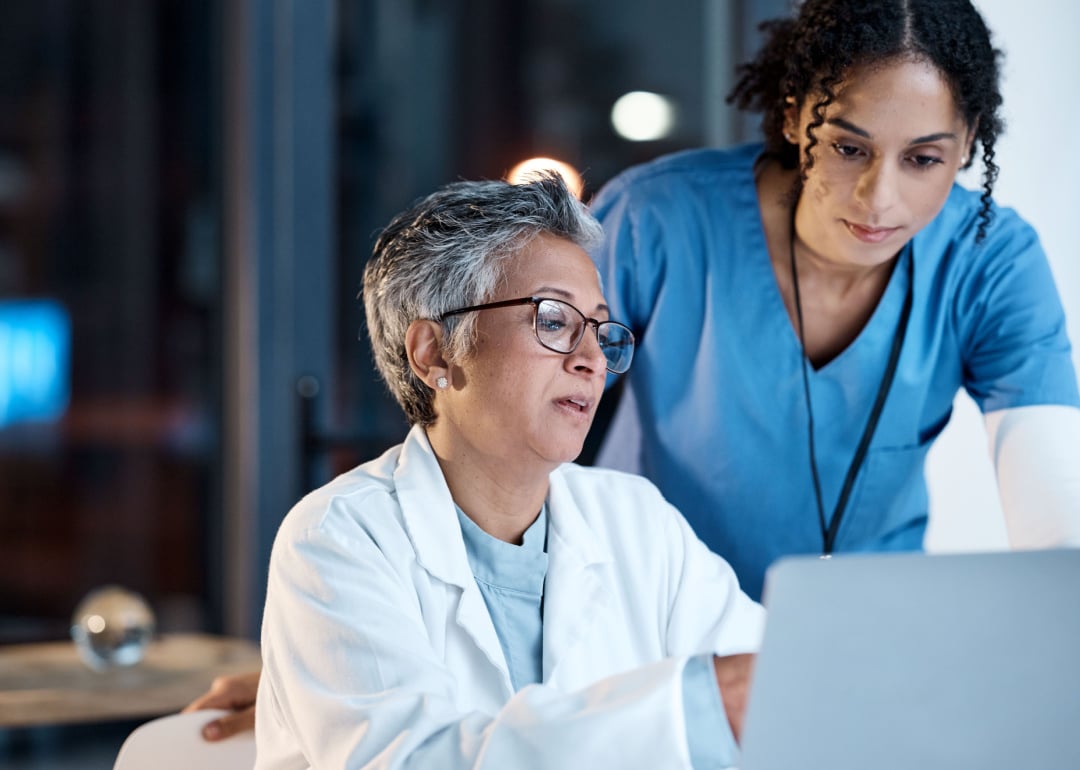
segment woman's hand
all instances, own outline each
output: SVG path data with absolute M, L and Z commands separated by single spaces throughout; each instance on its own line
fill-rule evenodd
M 255 718 L 255 702 L 261 671 L 254 671 L 249 673 L 216 677 L 208 692 L 199 697 L 183 709 L 182 713 L 211 708 L 226 709 L 235 712 L 208 722 L 202 729 L 202 736 L 209 741 L 217 741 L 254 728 Z
M 722 657 L 714 656 L 714 672 L 719 686 L 724 708 L 736 741 L 740 743 L 754 660 L 756 656 L 752 654 L 739 654 Z

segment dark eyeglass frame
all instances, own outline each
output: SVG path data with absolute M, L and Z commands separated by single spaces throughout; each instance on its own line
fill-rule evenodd
M 474 311 L 524 305 L 529 304 L 533 305 L 533 326 L 534 334 L 539 344 L 546 349 L 565 355 L 570 355 L 576 350 L 584 336 L 586 327 L 592 326 L 597 337 L 598 344 L 600 343 L 599 332 L 601 326 L 613 326 L 625 330 L 631 347 L 630 357 L 625 367 L 613 370 L 610 365 L 606 365 L 606 370 L 614 374 L 621 374 L 627 372 L 633 359 L 634 347 L 636 343 L 633 333 L 629 327 L 616 321 L 601 321 L 587 316 L 572 304 L 562 299 L 552 297 L 530 296 L 487 303 L 451 310 L 439 316 L 438 321 L 442 322 L 448 317 Z M 552 347 L 543 341 L 538 328 L 540 304 L 546 301 L 555 302 L 570 308 L 582 318 L 583 322 L 578 333 L 569 350 L 560 350 Z

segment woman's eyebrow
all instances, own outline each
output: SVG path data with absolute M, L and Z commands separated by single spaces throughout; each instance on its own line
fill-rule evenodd
M 868 139 L 873 139 L 871 133 L 842 118 L 834 117 L 826 121 L 827 124 L 836 126 L 855 134 Z
M 566 290 L 548 286 L 542 286 L 532 293 L 532 296 L 559 295 L 569 301 L 574 299 L 573 295 Z M 603 303 L 599 303 L 592 312 L 610 312 L 609 306 Z
M 559 298 L 571 300 L 574 296 L 567 290 L 551 286 L 544 285 L 539 287 L 532 292 L 533 296 L 555 295 Z
M 908 143 L 913 145 L 933 142 L 943 140 L 959 141 L 959 137 L 955 133 L 949 132 L 939 132 L 937 133 L 931 134 L 913 139 Z
M 873 139 L 872 134 L 864 129 L 842 118 L 835 117 L 827 119 L 826 124 L 833 125 L 865 138 L 869 139 Z M 929 143 L 942 140 L 947 140 L 958 141 L 958 136 L 952 132 L 938 132 L 912 139 L 907 143 L 910 145 Z

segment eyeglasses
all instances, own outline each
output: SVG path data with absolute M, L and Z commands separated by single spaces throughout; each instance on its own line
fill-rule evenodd
M 633 333 L 625 325 L 612 321 L 600 321 L 587 317 L 573 305 L 560 300 L 541 297 L 524 297 L 461 308 L 444 313 L 437 320 L 441 321 L 451 316 L 473 311 L 532 304 L 534 308 L 534 330 L 537 340 L 544 347 L 560 354 L 569 354 L 574 352 L 583 338 L 587 325 L 594 328 L 599 346 L 605 357 L 607 370 L 617 374 L 626 372 L 629 368 L 633 357 L 635 342 Z

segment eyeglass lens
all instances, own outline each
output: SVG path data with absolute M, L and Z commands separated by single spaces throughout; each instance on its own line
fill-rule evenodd
M 537 303 L 535 329 L 540 342 L 556 352 L 569 353 L 575 350 L 585 332 L 587 320 L 576 308 L 557 300 L 545 299 Z M 628 370 L 633 353 L 633 339 L 629 329 L 613 322 L 600 322 L 597 327 L 597 339 L 610 371 L 620 373 Z

